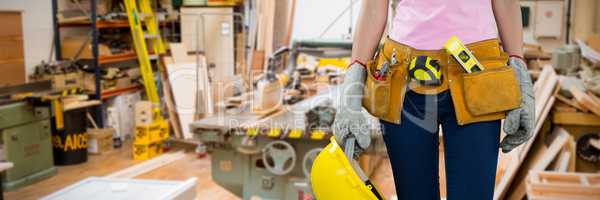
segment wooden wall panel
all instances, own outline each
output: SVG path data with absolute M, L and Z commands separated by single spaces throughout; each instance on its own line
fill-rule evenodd
M 0 30 L 0 86 L 25 83 L 26 79 L 25 71 L 23 42 L 22 31 L 22 13 L 19 11 L 0 11 L 0 24 L 2 24 L 2 28 Z

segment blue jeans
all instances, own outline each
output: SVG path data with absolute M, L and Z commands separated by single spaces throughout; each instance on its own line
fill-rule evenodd
M 448 200 L 480 200 L 493 199 L 495 183 L 495 177 L 499 147 L 500 127 L 500 120 L 462 125 L 458 125 L 450 92 L 446 91 L 435 95 L 423 95 L 408 91 L 405 97 L 400 125 L 381 121 L 384 139 L 386 144 L 393 171 L 397 195 L 399 200 L 421 200 L 440 199 L 438 163 L 439 125 L 441 124 L 443 133 Z

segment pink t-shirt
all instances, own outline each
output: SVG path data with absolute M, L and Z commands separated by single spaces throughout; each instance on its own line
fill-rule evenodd
M 433 50 L 442 49 L 447 40 L 453 35 L 456 35 L 459 39 L 465 43 L 470 43 L 498 37 L 497 27 L 495 21 L 492 8 L 492 0 L 400 0 L 396 8 L 396 13 L 389 36 L 393 40 L 417 49 L 426 50 Z

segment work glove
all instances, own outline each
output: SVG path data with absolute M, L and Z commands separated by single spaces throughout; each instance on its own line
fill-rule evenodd
M 371 140 L 365 116 L 362 112 L 362 98 L 364 94 L 364 84 L 366 76 L 366 71 L 365 66 L 355 61 L 349 68 L 344 77 L 344 81 L 340 86 L 340 90 L 337 97 L 339 102 L 336 106 L 336 115 L 332 127 L 335 138 L 340 145 L 345 145 L 346 140 L 353 137 L 358 145 L 355 149 L 355 154 L 357 155 L 365 151 L 369 147 Z
M 521 99 L 521 104 L 519 108 L 507 112 L 503 127 L 504 131 L 506 135 L 500 144 L 503 153 L 507 153 L 509 152 L 518 146 L 524 143 L 531 138 L 533 130 L 535 126 L 535 108 L 533 86 L 532 81 L 529 75 L 526 65 L 522 59 L 511 57 L 509 60 L 509 64 L 514 70 L 520 83 Z

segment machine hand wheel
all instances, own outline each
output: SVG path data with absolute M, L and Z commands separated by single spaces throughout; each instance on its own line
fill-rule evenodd
M 307 152 L 306 153 L 303 159 L 302 166 L 303 171 L 306 178 L 309 179 L 310 179 L 310 173 L 313 163 L 317 156 L 323 149 L 324 148 L 314 148 Z
M 288 143 L 284 141 L 279 140 L 268 143 L 263 150 L 262 161 L 267 170 L 272 173 L 276 175 L 284 175 L 288 173 L 295 167 L 296 157 L 296 153 L 293 147 Z

